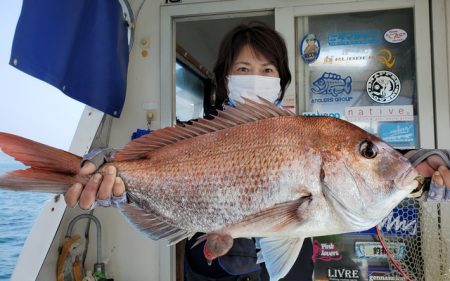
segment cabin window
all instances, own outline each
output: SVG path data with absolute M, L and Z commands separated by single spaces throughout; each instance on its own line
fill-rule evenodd
M 204 112 L 203 103 L 206 83 L 204 79 L 191 70 L 188 66 L 177 60 L 176 65 L 176 114 L 177 122 L 183 122 L 202 117 Z

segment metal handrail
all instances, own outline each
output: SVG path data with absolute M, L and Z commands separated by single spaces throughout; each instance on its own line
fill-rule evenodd
M 84 218 L 88 218 L 93 220 L 96 226 L 97 230 L 97 263 L 100 263 L 101 253 L 102 253 L 101 244 L 101 224 L 98 218 L 90 214 L 83 214 L 76 216 L 69 224 L 66 234 L 66 238 L 71 237 L 72 231 L 75 224 L 79 220 Z

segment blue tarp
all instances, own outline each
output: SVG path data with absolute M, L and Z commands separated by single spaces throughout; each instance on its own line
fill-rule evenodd
M 16 28 L 11 55 L 10 64 L 20 70 L 46 82 L 56 87 L 69 96 L 79 101 L 116 117 L 120 116 L 125 98 L 128 60 L 128 39 L 126 22 L 123 17 L 122 8 L 117 0 L 24 0 L 20 17 Z

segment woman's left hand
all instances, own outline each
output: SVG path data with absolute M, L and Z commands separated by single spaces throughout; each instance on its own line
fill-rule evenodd
M 441 157 L 437 155 L 431 155 L 419 164 L 416 167 L 417 171 L 422 175 L 426 177 L 431 177 L 430 189 L 426 195 L 425 200 L 432 202 L 441 202 L 450 201 L 450 171 Z

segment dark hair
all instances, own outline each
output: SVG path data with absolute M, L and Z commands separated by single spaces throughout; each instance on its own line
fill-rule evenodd
M 279 73 L 281 90 L 279 101 L 283 99 L 285 91 L 291 80 L 291 74 L 289 70 L 287 50 L 284 40 L 278 32 L 261 22 L 251 22 L 247 24 L 242 24 L 232 29 L 224 38 L 221 43 L 216 63 L 214 69 L 216 84 L 216 107 L 219 108 L 228 96 L 227 85 L 227 76 L 234 61 L 241 50 L 245 45 L 249 45 L 254 50 L 262 55 L 275 65 Z

